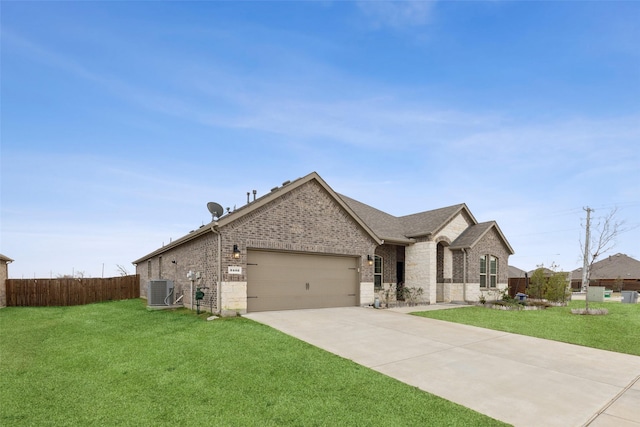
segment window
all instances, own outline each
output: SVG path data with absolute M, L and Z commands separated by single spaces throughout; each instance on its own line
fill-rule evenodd
M 151 260 L 148 260 L 147 266 L 147 270 L 148 278 L 150 279 L 152 276 L 152 271 Z
M 158 271 L 159 269 L 158 278 L 161 279 L 162 277 L 162 257 L 161 255 L 158 259 Z
M 489 285 L 492 289 L 493 288 L 497 287 L 497 279 L 498 261 L 496 257 L 490 256 L 489 273 Z
M 381 290 L 382 288 L 383 261 L 383 259 L 375 254 L 374 259 L 374 290 Z
M 498 264 L 498 258 L 488 255 L 482 255 L 480 258 L 480 287 L 486 289 L 487 285 L 491 288 L 497 288 Z

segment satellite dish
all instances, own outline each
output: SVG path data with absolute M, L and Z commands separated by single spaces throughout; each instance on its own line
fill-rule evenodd
M 214 202 L 208 202 L 207 204 L 207 208 L 212 215 L 213 218 L 219 218 L 223 215 L 224 211 L 223 207 L 219 204 Z

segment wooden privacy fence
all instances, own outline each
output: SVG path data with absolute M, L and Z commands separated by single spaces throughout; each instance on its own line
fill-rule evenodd
M 7 306 L 67 306 L 87 304 L 104 301 L 140 298 L 139 275 L 124 276 L 109 278 L 80 278 L 38 279 L 6 279 L 6 296 Z
M 517 293 L 527 293 L 528 278 L 508 278 L 508 286 L 509 296 L 514 299 Z

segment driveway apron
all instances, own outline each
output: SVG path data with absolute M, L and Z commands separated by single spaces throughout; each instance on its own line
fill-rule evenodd
M 416 387 L 515 426 L 590 426 L 594 427 L 629 426 L 640 427 L 640 357 L 414 316 L 394 311 L 355 307 L 249 313 L 246 317 L 274 328 L 318 347 Z

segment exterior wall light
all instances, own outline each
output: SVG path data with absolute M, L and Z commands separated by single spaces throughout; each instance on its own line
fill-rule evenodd
M 367 261 L 369 266 L 373 266 L 374 262 L 374 261 L 371 255 L 367 255 Z
M 240 257 L 241 252 L 240 251 L 237 244 L 234 244 L 233 247 L 233 251 L 232 255 L 233 259 L 239 259 Z

